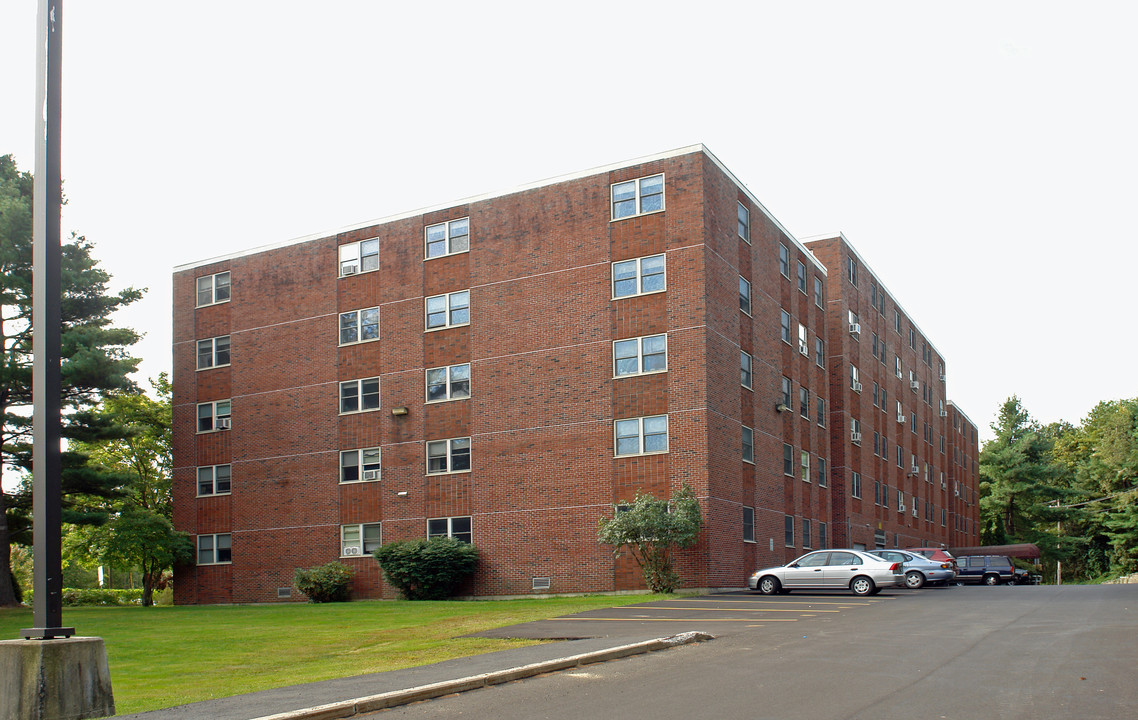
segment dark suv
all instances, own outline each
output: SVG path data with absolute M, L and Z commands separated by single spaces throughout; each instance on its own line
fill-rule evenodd
M 1020 573 L 1013 565 L 1010 559 L 1005 556 L 978 556 L 963 556 L 957 558 L 958 569 L 957 582 L 964 583 L 982 583 L 987 585 L 1016 584 L 1020 579 Z

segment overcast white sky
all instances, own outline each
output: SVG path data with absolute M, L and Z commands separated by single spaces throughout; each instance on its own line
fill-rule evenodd
M 68 0 L 64 7 L 64 229 L 86 235 L 117 286 L 149 287 L 146 299 L 117 319 L 144 332 L 142 380 L 170 367 L 170 280 L 173 266 L 696 143 L 705 143 L 796 237 L 842 230 L 946 358 L 949 396 L 979 425 L 984 438 L 1000 403 L 1014 392 L 1037 419 L 1079 421 L 1098 401 L 1138 396 L 1133 282 L 1138 253 L 1132 212 L 1138 197 L 1136 97 L 1138 3 L 1096 2 L 440 2 L 425 3 L 198 0 L 192 3 Z M 34 169 L 35 1 L 2 0 L 0 15 L 0 154 L 13 153 L 23 169 Z

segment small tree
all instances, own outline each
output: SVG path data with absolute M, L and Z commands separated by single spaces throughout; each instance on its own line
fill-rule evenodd
M 477 549 L 470 544 L 448 536 L 435 538 L 398 541 L 386 544 L 375 550 L 373 554 L 380 565 L 388 582 L 396 586 L 407 600 L 438 600 L 450 597 L 475 570 L 477 563 Z
M 613 555 L 619 557 L 627 548 L 642 569 L 646 584 L 653 593 L 672 593 L 682 582 L 673 568 L 670 554 L 672 547 L 687 548 L 695 544 L 702 525 L 702 518 L 698 502 L 689 486 L 685 484 L 671 500 L 659 499 L 650 494 L 637 494 L 632 504 L 620 507 L 613 518 L 602 518 L 599 522 L 598 538 L 600 543 L 613 546 Z

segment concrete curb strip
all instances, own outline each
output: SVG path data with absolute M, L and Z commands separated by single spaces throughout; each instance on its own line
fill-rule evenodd
M 335 720 L 446 695 L 513 681 L 549 672 L 661 650 L 680 645 L 713 639 L 713 635 L 697 632 L 688 632 L 673 636 L 655 639 L 473 676 L 302 709 L 255 718 L 252 720 Z

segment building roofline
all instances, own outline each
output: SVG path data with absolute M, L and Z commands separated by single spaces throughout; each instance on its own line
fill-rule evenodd
M 884 289 L 893 300 L 895 306 L 902 311 L 911 324 L 918 330 L 929 345 L 943 361 L 945 357 L 935 345 L 929 336 L 915 321 L 912 314 L 908 312 L 900 302 L 897 295 L 889 289 L 857 249 L 842 232 L 838 232 L 809 236 L 803 239 L 803 243 L 832 239 L 840 239 L 858 259 L 862 266 L 869 270 L 880 289 Z
M 960 409 L 958 405 L 951 400 L 947 400 L 946 405 L 951 407 L 955 410 L 961 415 L 975 428 L 979 429 L 979 427 L 964 411 Z
M 730 170 L 702 144 L 694 144 L 650 155 L 595 167 L 500 190 L 412 210 L 380 218 L 343 226 L 329 231 L 323 231 L 176 266 L 172 270 L 177 273 L 203 266 L 335 236 L 344 233 L 393 222 L 457 206 L 481 202 L 605 173 L 633 166 L 695 153 L 703 153 L 742 190 L 754 204 L 773 223 L 825 273 L 826 269 L 794 235 L 790 233 Z

